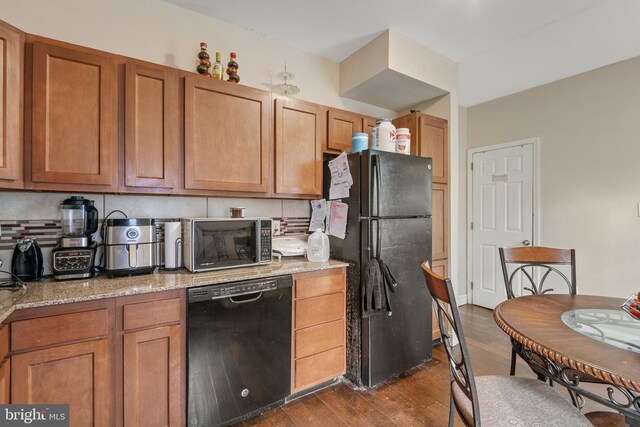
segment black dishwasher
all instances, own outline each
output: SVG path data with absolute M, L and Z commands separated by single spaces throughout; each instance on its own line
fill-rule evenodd
M 193 427 L 208 427 L 229 424 L 259 410 L 282 402 L 290 393 L 291 365 L 291 334 L 292 276 L 279 276 L 273 278 L 236 282 L 190 289 L 188 303 L 188 424 Z

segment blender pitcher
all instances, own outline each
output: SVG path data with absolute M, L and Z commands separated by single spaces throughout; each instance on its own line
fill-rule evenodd
M 94 205 L 92 200 L 88 200 L 81 196 L 72 196 L 71 198 L 64 200 L 61 206 L 61 222 L 63 238 L 61 246 L 68 247 L 88 246 L 90 243 L 90 236 L 98 229 L 98 212 Z

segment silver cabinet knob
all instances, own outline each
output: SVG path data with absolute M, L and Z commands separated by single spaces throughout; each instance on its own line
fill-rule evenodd
M 523 240 L 522 243 L 524 246 L 528 246 L 530 245 L 530 241 L 528 240 Z

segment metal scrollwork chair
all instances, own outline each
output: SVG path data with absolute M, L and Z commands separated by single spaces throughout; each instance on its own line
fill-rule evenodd
M 519 276 L 524 278 L 525 282 L 523 289 L 533 295 L 539 295 L 554 291 L 554 288 L 549 287 L 545 288 L 545 284 L 550 277 L 559 281 L 562 288 L 566 285 L 567 293 L 571 295 L 576 295 L 576 272 L 575 249 L 561 249 L 531 246 L 532 247 L 499 248 L 499 252 L 505 285 L 508 300 L 518 296 L 514 293 L 514 279 Z M 515 375 L 516 363 L 516 351 L 512 347 L 510 375 Z M 560 265 L 570 265 L 570 278 L 556 267 Z M 511 264 L 515 267 L 511 272 L 508 271 Z M 535 280 L 537 275 L 540 280 Z
M 572 405 L 552 388 L 535 379 L 509 376 L 486 376 L 474 377 L 451 282 L 431 271 L 426 261 L 422 265 L 428 289 L 433 299 L 442 336 L 443 345 L 448 359 L 450 371 L 450 403 L 449 426 L 454 426 L 454 408 L 466 426 L 532 426 L 536 425 L 553 426 L 593 426 L 590 422 Z M 459 345 L 452 346 L 454 335 Z

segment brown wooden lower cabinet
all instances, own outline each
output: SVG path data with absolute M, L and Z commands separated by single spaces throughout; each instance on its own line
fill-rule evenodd
M 9 325 L 0 325 L 0 404 L 10 404 L 10 382 L 11 362 L 9 357 L 8 359 L 9 349 Z
M 345 340 L 345 318 L 325 323 L 297 330 L 295 336 L 295 352 L 297 358 L 305 357 L 322 351 L 328 348 L 334 348 L 344 346 Z
M 117 383 L 118 426 L 130 427 L 163 426 L 178 427 L 186 424 L 186 352 L 185 339 L 186 311 L 185 290 L 179 290 L 117 298 L 116 303 L 116 338 L 122 354 L 116 368 L 116 375 L 123 380 Z
M 72 426 L 111 426 L 111 376 L 109 343 L 106 338 L 92 341 L 63 345 L 14 355 L 11 359 L 12 380 L 11 385 L 11 401 L 15 404 L 69 404 L 69 414 Z
M 185 344 L 186 294 L 184 289 L 72 304 L 59 305 L 16 311 L 8 321 L 11 325 L 0 328 L 0 404 L 9 400 L 9 380 L 11 389 L 10 402 L 17 404 L 70 404 L 71 426 L 165 426 L 178 427 L 186 424 L 186 348 Z M 11 357 L 4 360 L 11 330 Z
M 10 385 L 11 359 L 7 359 L 0 363 L 0 404 L 10 404 Z
M 181 426 L 181 413 L 184 409 L 181 404 L 180 394 L 181 384 L 181 325 L 172 325 L 134 332 L 124 334 L 124 349 L 123 353 L 124 367 L 124 426 Z
M 346 366 L 345 292 L 346 288 L 345 268 L 335 269 L 294 275 L 294 284 L 292 352 L 292 393 L 298 392 L 344 374 Z
M 295 367 L 296 371 L 294 389 L 301 390 L 310 386 L 344 374 L 345 370 L 345 346 L 340 346 L 335 348 L 300 359 L 295 360 Z

